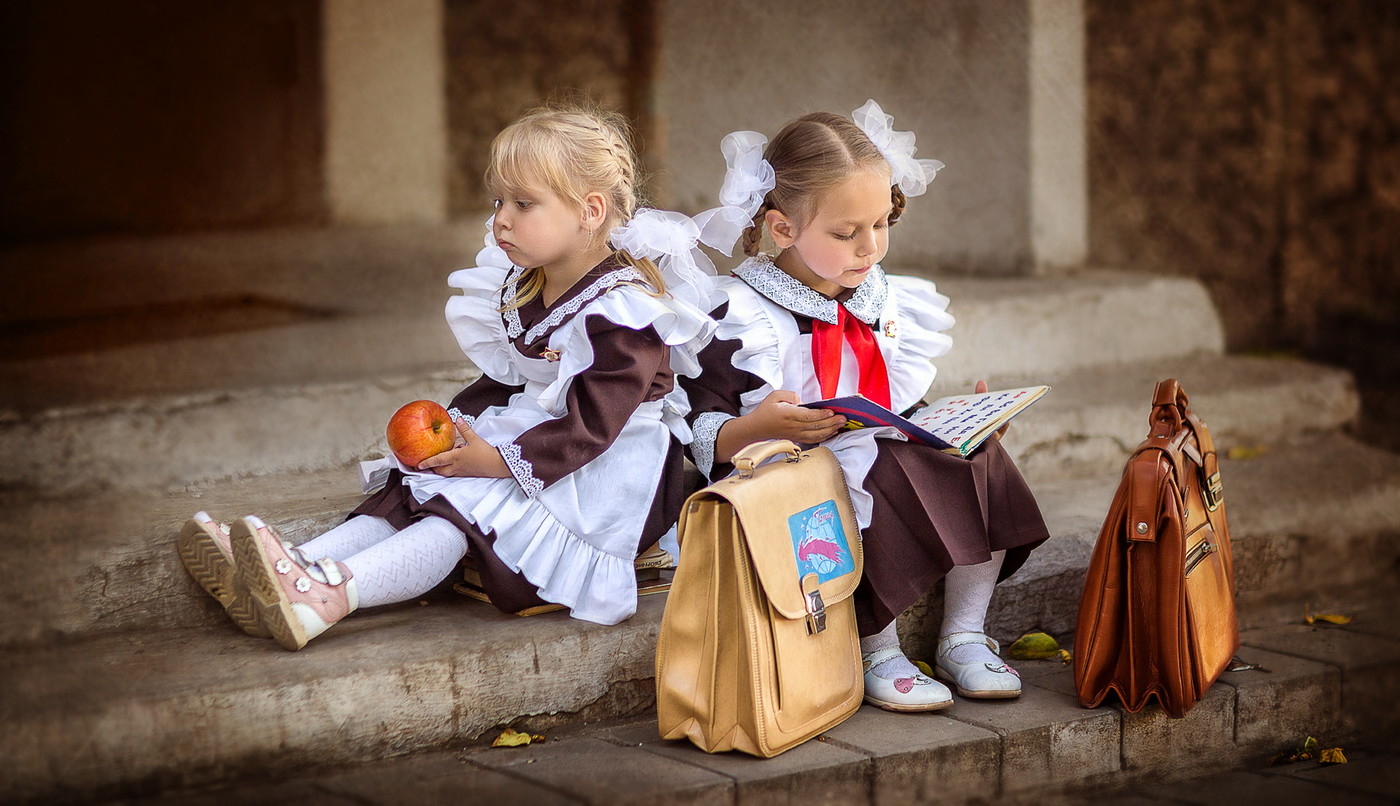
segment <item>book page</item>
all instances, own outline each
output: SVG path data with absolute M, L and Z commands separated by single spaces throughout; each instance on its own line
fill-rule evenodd
M 959 395 L 939 399 L 914 414 L 910 419 L 913 423 L 955 446 L 960 446 L 977 435 L 991 425 L 998 425 L 1048 391 L 1048 387 L 1038 386 L 978 394 Z

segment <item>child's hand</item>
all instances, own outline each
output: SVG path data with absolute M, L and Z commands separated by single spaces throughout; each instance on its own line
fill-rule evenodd
M 446 477 L 471 477 L 508 478 L 511 474 L 498 450 L 477 436 L 464 419 L 456 422 L 457 436 L 454 448 L 424 460 L 417 469 L 421 471 L 430 471 Z
M 725 423 L 719 433 L 716 446 L 716 458 L 726 462 L 743 447 L 754 442 L 771 439 L 786 439 L 801 443 L 813 444 L 821 442 L 836 434 L 846 423 L 846 417 L 827 410 L 806 408 L 798 405 L 799 399 L 793 391 L 778 390 L 769 394 L 752 412 Z
M 989 391 L 988 386 L 985 380 L 980 380 L 975 383 L 974 394 L 982 394 Z M 1009 422 L 994 433 L 992 437 L 1000 440 L 1001 436 L 1005 434 L 1009 427 Z
M 779 390 L 769 394 L 749 416 L 753 418 L 756 429 L 769 435 L 766 439 L 787 439 L 802 443 L 818 443 L 836 434 L 846 423 L 846 417 L 824 409 L 811 409 L 800 406 L 798 396 L 793 391 Z

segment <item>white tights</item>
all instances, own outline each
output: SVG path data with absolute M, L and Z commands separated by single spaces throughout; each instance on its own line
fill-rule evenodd
M 308 560 L 331 557 L 349 568 L 356 582 L 360 607 L 372 607 L 410 600 L 422 595 L 451 575 L 467 552 L 468 545 L 464 533 L 450 522 L 437 516 L 429 516 L 400 531 L 395 529 L 384 519 L 373 516 L 357 516 L 300 546 Z
M 939 634 L 940 638 L 959 632 L 984 632 L 986 615 L 1005 555 L 1005 550 L 992 553 L 990 560 L 976 565 L 956 566 L 945 576 L 944 616 Z M 997 663 L 997 657 L 984 643 L 972 643 L 959 646 L 950 652 L 949 659 L 958 663 L 986 662 Z
M 940 638 L 959 632 L 983 632 L 988 608 L 1005 555 L 1005 550 L 992 553 L 990 560 L 976 565 L 955 566 L 945 577 L 944 617 L 939 634 Z M 997 663 L 998 659 L 984 643 L 972 643 L 959 646 L 950 652 L 949 658 L 958 663 L 988 662 Z M 861 654 L 868 654 L 885 648 L 898 646 L 897 623 L 893 621 L 880 633 L 860 638 Z M 917 673 L 917 669 L 905 656 L 897 656 L 878 665 L 872 670 L 879 678 L 888 679 L 911 676 Z

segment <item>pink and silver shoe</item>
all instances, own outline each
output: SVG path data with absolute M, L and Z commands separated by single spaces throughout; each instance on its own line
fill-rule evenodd
M 235 580 L 235 564 L 228 525 L 216 522 L 205 512 L 199 511 L 186 523 L 177 537 L 177 549 L 184 566 L 197 583 L 222 606 L 234 623 L 246 633 L 255 637 L 270 637 L 271 634 L 263 624 L 257 609 L 249 601 L 246 592 L 238 587 Z
M 864 674 L 864 701 L 885 710 L 906 713 L 938 711 L 952 705 L 951 693 L 944 685 L 921 673 L 916 673 L 910 676 L 885 679 L 875 674 L 874 669 L 889 660 L 904 656 L 902 651 L 897 645 L 862 655 Z
M 357 587 L 348 568 L 329 558 L 307 563 L 299 551 L 289 548 L 274 530 L 257 517 L 249 516 L 233 524 L 231 534 L 236 563 L 235 584 L 246 590 L 251 601 L 273 638 L 286 649 L 296 651 L 358 607 Z

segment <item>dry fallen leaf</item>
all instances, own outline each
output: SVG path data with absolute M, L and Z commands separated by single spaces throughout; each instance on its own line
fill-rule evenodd
M 1043 632 L 1030 632 L 1023 635 L 1010 645 L 1007 652 L 1012 659 L 1021 660 L 1040 660 L 1058 658 L 1064 661 L 1067 654 L 1060 647 L 1057 641 L 1051 636 Z
M 913 663 L 924 675 L 930 678 L 934 678 L 934 673 L 930 665 L 923 661 L 919 660 L 914 660 Z
M 1263 455 L 1268 453 L 1270 449 L 1269 445 L 1262 444 L 1253 446 L 1236 446 L 1229 448 L 1226 454 L 1227 458 L 1233 460 L 1249 460 L 1256 459 Z
M 1350 623 L 1353 619 L 1351 616 L 1335 613 L 1326 613 L 1314 614 L 1310 612 L 1310 609 L 1305 609 L 1304 619 L 1304 623 L 1308 625 L 1314 625 L 1320 622 L 1328 624 L 1341 625 Z
M 1342 748 L 1337 747 L 1335 748 L 1329 748 L 1321 750 L 1319 756 L 1319 763 L 1324 764 L 1342 764 L 1349 763 L 1343 752 Z
M 491 747 L 512 747 L 529 745 L 533 742 L 543 742 L 546 738 L 542 735 L 534 735 L 522 732 L 518 732 L 508 727 L 492 743 Z

